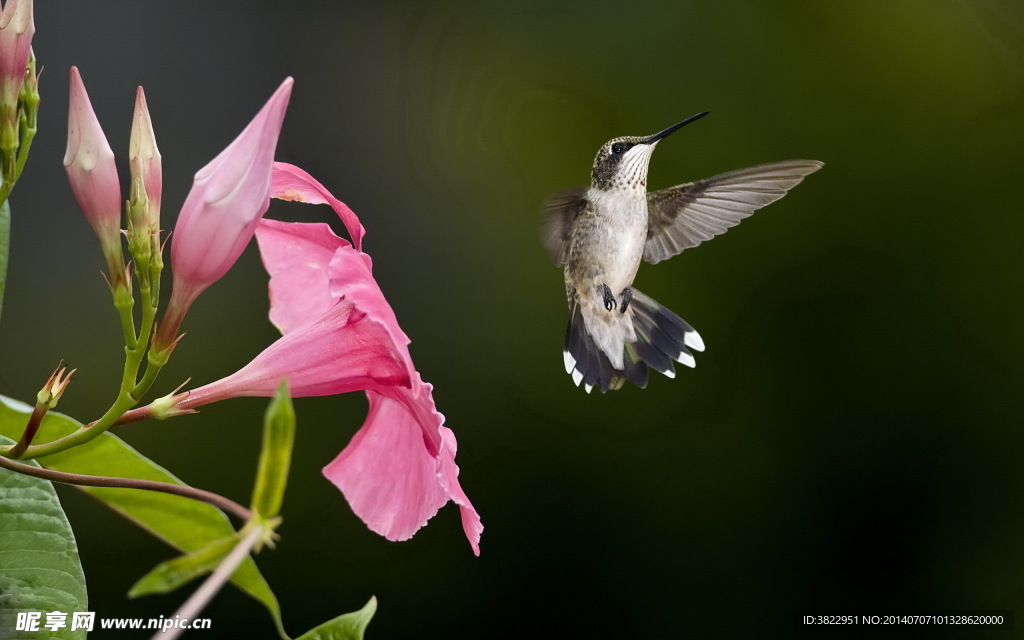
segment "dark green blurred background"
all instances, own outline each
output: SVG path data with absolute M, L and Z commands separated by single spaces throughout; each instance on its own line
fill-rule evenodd
M 195 172 L 231 140 L 287 74 L 297 79 L 277 157 L 308 169 L 362 217 L 378 280 L 412 341 L 413 357 L 459 439 L 460 479 L 486 524 L 480 558 L 473 557 L 450 504 L 408 543 L 389 543 L 367 530 L 320 472 L 363 422 L 362 395 L 297 401 L 299 434 L 278 549 L 258 557 L 294 634 L 378 596 L 370 638 L 790 637 L 802 615 L 1016 611 L 1018 634 L 1024 594 L 1024 435 L 1020 413 L 1024 351 L 1021 179 L 1024 132 L 1024 10 L 1017 0 L 569 3 L 383 2 L 350 7 L 334 2 L 37 2 L 35 52 L 43 67 L 40 131 L 27 171 L 13 195 L 13 248 L 0 344 L 0 392 L 29 400 L 61 357 L 80 370 L 60 409 L 84 420 L 96 418 L 113 398 L 121 366 L 120 331 L 101 277 L 98 244 L 75 204 L 62 170 L 69 66 L 78 64 L 125 176 L 134 88 L 145 87 L 165 166 L 164 218 L 169 229 Z M 648 184 L 657 188 L 767 161 L 814 157 L 827 165 L 787 197 L 724 236 L 661 265 L 641 267 L 637 285 L 697 327 L 708 345 L 695 370 L 604 396 L 583 394 L 563 371 L 560 351 L 566 317 L 562 280 L 537 241 L 540 203 L 553 190 L 585 182 L 597 147 L 613 136 L 649 134 L 705 108 L 713 114 L 658 146 Z M 119 428 L 118 434 L 188 482 L 246 501 L 251 487 L 264 400 L 247 398 L 209 407 L 201 415 Z M 266 317 L 266 276 L 252 246 L 229 275 L 200 298 L 185 324 L 187 336 L 156 387 L 162 395 L 186 378 L 208 383 L 240 367 L 276 337 Z M 167 615 L 185 594 L 126 601 L 124 594 L 136 578 L 173 551 L 90 499 L 69 488 L 60 492 L 79 540 L 93 608 L 100 617 Z M 254 602 L 229 589 L 209 609 L 215 636 L 273 637 L 268 615 Z M 275 203 L 270 217 L 330 220 L 327 211 Z M 1009 631 L 932 628 L 928 637 L 1010 638 Z

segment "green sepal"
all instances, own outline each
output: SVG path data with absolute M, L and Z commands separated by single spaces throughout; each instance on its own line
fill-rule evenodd
M 198 551 L 213 542 L 234 534 L 234 528 L 223 512 L 209 504 L 170 494 L 132 489 L 79 487 L 84 491 L 95 497 L 171 546 L 186 553 Z M 183 482 L 115 436 L 107 432 L 84 444 L 37 459 L 43 467 L 65 472 L 112 477 L 125 477 L 183 484 Z M 231 582 L 265 606 L 271 614 L 280 633 L 284 636 L 278 601 L 250 556 L 245 559 L 231 578 Z M 32 408 L 16 400 L 0 395 L 0 434 L 12 438 L 20 437 Z M 59 412 L 49 412 L 42 421 L 37 436 L 38 441 L 47 442 L 70 434 L 81 428 L 82 424 Z
M 239 541 L 238 535 L 232 535 L 213 542 L 197 551 L 183 555 L 160 564 L 136 582 L 127 593 L 129 598 L 158 593 L 165 593 L 175 590 L 202 575 L 212 572 Z
M 342 615 L 318 626 L 300 636 L 297 640 L 363 640 L 365 631 L 376 611 L 377 602 L 375 597 L 371 597 L 367 604 L 358 611 Z
M 275 396 L 271 401 L 265 414 L 264 422 L 263 441 L 252 499 L 252 510 L 265 519 L 271 519 L 279 514 L 283 500 L 291 459 L 296 426 L 296 417 L 289 393 L 287 380 L 282 380 Z
M 0 637 L 18 640 L 42 637 L 79 640 L 85 640 L 86 630 L 71 631 L 73 613 L 88 611 L 86 585 L 75 538 L 52 484 L 48 481 L 0 468 L 0 565 Z M 18 612 L 41 612 L 38 631 L 16 631 Z M 48 612 L 59 612 L 67 614 L 65 627 L 52 632 L 45 627 Z M 13 444 L 12 440 L 0 436 L 0 444 Z M 39 466 L 36 462 L 28 461 L 32 466 Z

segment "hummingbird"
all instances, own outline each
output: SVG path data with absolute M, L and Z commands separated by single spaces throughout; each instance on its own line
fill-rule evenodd
M 565 368 L 577 386 L 582 383 L 588 394 L 596 386 L 603 392 L 622 387 L 626 379 L 642 389 L 647 385 L 650 368 L 671 378 L 675 376 L 674 362 L 695 367 L 694 351 L 704 351 L 705 345 L 698 332 L 676 314 L 632 286 L 642 260 L 655 264 L 724 232 L 759 209 L 777 200 L 824 164 L 815 160 L 790 160 L 751 167 L 655 191 L 647 191 L 647 176 L 650 158 L 658 143 L 684 126 L 709 114 L 705 110 L 648 137 L 619 136 L 601 146 L 594 160 L 590 187 L 565 188 L 545 201 L 541 240 L 557 266 L 564 266 L 564 279 L 570 314 L 563 350 Z

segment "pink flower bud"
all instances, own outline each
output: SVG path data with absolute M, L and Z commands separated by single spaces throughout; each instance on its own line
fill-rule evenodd
M 120 261 L 120 227 L 122 199 L 114 155 L 99 123 L 91 104 L 77 67 L 72 67 L 70 77 L 70 95 L 67 150 L 64 159 L 64 164 L 71 186 L 79 205 L 100 239 L 112 270 L 112 275 L 118 271 L 111 262 L 113 252 L 116 246 L 117 257 Z
M 150 116 L 143 88 L 139 86 L 137 92 L 134 115 L 129 145 L 129 158 L 132 175 L 132 201 L 140 199 L 135 192 L 140 186 L 145 190 L 150 231 L 156 233 L 159 229 L 159 216 L 162 193 L 162 169 L 161 156 L 157 146 Z
M 160 333 L 159 343 L 166 345 L 174 336 L 187 309 L 199 294 L 228 271 L 251 239 L 257 224 L 269 206 L 269 192 L 274 153 L 294 80 L 287 78 L 262 109 L 237 138 L 195 176 L 194 183 L 179 215 L 172 239 L 171 257 L 174 280 L 172 296 Z
M 11 110 L 16 110 L 19 95 L 29 59 L 32 39 L 35 31 L 32 0 L 8 0 L 0 13 L 0 103 Z

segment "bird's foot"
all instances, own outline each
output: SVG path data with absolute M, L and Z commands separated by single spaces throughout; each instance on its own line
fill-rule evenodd
M 611 311 L 617 306 L 617 302 L 610 288 L 607 284 L 603 285 L 603 300 L 606 310 Z
M 633 295 L 632 289 L 627 287 L 622 293 L 622 301 L 620 311 L 623 315 L 626 312 Z

